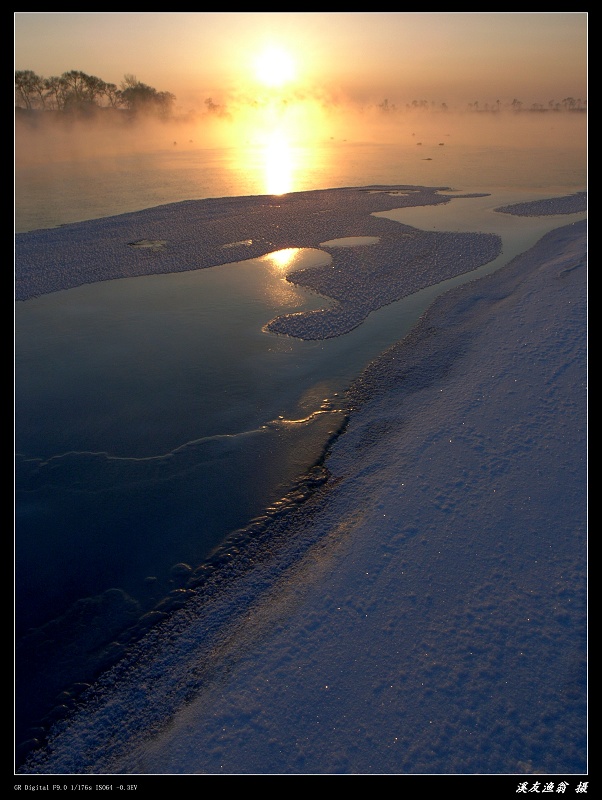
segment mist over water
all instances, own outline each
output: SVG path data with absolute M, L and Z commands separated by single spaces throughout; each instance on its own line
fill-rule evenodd
M 364 111 L 324 107 L 312 101 L 292 109 L 280 106 L 244 109 L 224 117 L 210 114 L 186 120 L 122 120 L 119 114 L 67 121 L 52 116 L 17 117 L 15 153 L 16 232 L 127 212 L 188 199 L 273 194 L 349 186 L 396 183 L 449 187 L 464 191 L 501 187 L 568 191 L 585 187 L 586 114 L 559 112 L 540 113 L 428 111 L 387 112 L 372 106 Z

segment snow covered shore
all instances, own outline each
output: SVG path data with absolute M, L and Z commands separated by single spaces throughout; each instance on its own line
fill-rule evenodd
M 333 445 L 324 464 L 329 479 L 306 502 L 273 522 L 269 548 L 245 548 L 213 585 L 209 579 L 174 616 L 154 628 L 130 658 L 100 679 L 75 717 L 58 725 L 47 747 L 31 755 L 21 774 L 583 774 L 587 769 L 586 660 L 586 223 L 580 222 L 557 229 L 497 273 L 440 296 L 412 333 L 367 369 L 351 390 L 352 411 L 346 431 Z M 372 224 L 319 233 L 322 241 L 335 235 L 374 235 Z

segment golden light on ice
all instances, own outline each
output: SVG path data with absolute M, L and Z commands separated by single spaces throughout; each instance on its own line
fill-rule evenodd
M 268 87 L 281 87 L 295 78 L 296 69 L 294 60 L 290 53 L 282 48 L 275 46 L 268 46 L 255 58 L 255 75 L 259 82 Z

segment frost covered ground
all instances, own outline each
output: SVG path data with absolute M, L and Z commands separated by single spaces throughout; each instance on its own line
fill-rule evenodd
M 415 250 L 415 239 L 425 236 L 425 244 L 420 253 L 424 261 L 418 281 L 409 279 L 404 291 L 412 291 L 464 271 L 459 261 L 462 252 L 456 249 L 456 258 L 452 264 L 449 256 L 444 271 L 430 255 L 435 245 L 442 251 L 450 234 L 433 235 L 371 215 L 376 212 L 411 206 L 436 205 L 476 195 L 449 194 L 444 187 L 374 186 L 295 193 L 276 198 L 269 196 L 209 199 L 170 204 L 127 214 L 15 235 L 17 268 L 15 291 L 17 301 L 90 282 L 142 275 L 186 271 L 257 257 L 281 249 L 319 247 L 321 243 L 336 237 L 373 236 L 384 238 L 373 248 L 386 261 L 409 245 Z M 498 244 L 490 235 L 473 234 L 459 241 L 468 247 L 467 256 L 480 249 L 488 261 Z M 355 276 L 358 292 L 365 281 L 357 269 Z M 336 258 L 346 258 L 350 253 L 335 247 Z M 399 268 L 397 277 L 408 269 L 407 259 Z
M 31 755 L 21 774 L 464 774 L 583 774 L 587 772 L 586 315 L 586 222 L 576 222 L 548 233 L 537 245 L 494 274 L 441 295 L 410 334 L 367 369 L 352 389 L 349 423 L 316 472 L 316 488 L 306 502 L 250 528 L 241 544 L 224 553 L 220 570 L 190 583 L 188 603 L 149 632 L 130 656 L 93 685 L 78 713 L 57 727 L 47 746 Z M 269 247 L 312 246 L 336 236 L 381 236 L 386 226 L 372 217 L 322 229 L 320 220 L 329 210 L 313 205 L 316 239 L 270 235 Z M 238 223 L 229 242 L 255 238 L 259 212 L 245 235 Z M 572 212 L 577 195 L 555 204 L 553 213 Z M 154 258 L 158 253 L 131 249 L 136 258 Z M 136 233 L 137 240 L 159 236 L 155 229 Z M 39 290 L 28 277 L 22 297 Z M 364 194 L 362 198 L 392 200 L 384 194 Z

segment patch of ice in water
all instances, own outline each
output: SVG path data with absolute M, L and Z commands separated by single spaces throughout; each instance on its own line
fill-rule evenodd
M 233 248 L 243 246 L 250 246 L 254 243 L 252 239 L 247 239 L 239 241 L 224 244 L 222 245 L 222 249 Z
M 157 240 L 143 239 L 137 241 L 128 243 L 130 247 L 139 248 L 146 248 L 154 250 L 159 250 L 164 248 L 167 244 L 167 240 Z
M 346 237 L 334 239 L 319 243 L 321 247 L 352 247 L 366 245 L 376 244 L 380 242 L 380 237 L 372 236 L 356 236 L 352 237 Z

